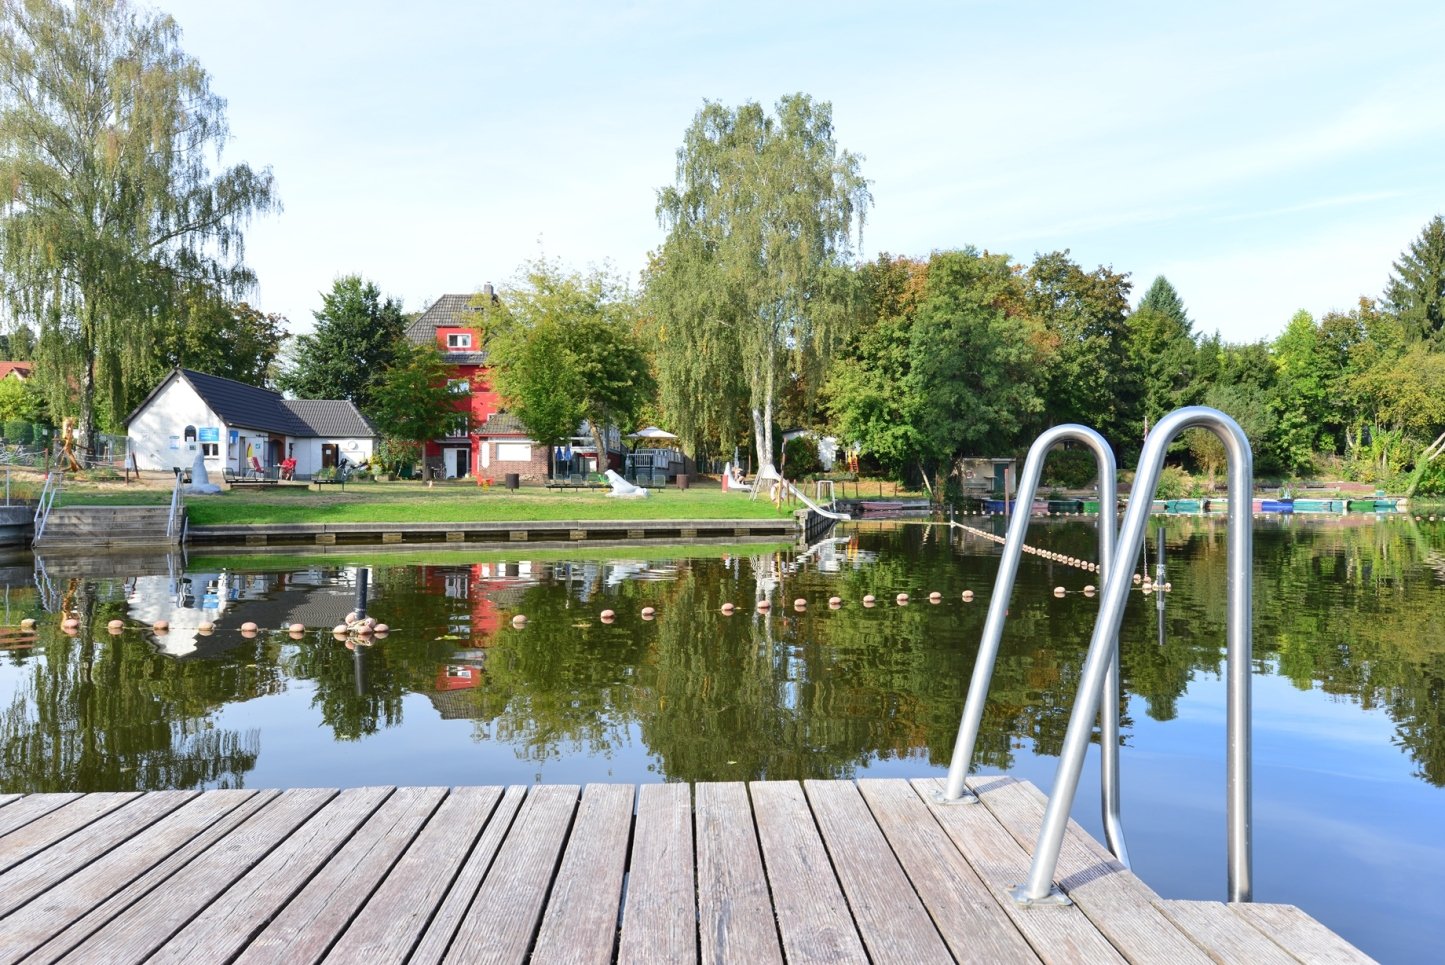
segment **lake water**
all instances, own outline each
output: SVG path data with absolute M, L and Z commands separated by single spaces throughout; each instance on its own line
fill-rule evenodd
M 595 558 L 537 550 L 404 561 L 402 557 L 29 561 L 0 570 L 6 627 L 37 616 L 36 635 L 0 634 L 0 792 L 244 787 L 943 776 L 996 570 L 998 547 L 980 538 L 921 523 L 856 524 L 817 550 L 691 547 L 601 551 Z M 1445 523 L 1363 517 L 1315 521 L 1301 518 L 1257 521 L 1255 572 L 1255 900 L 1295 903 L 1385 961 L 1436 961 L 1445 926 Z M 1136 872 L 1168 898 L 1224 899 L 1224 553 L 1223 519 L 1168 520 L 1169 596 L 1161 619 L 1154 597 L 1133 593 L 1121 640 L 1126 695 L 1122 763 L 1125 830 Z M 1077 591 L 1097 577 L 1034 557 L 1024 557 L 975 765 L 1050 787 L 1098 598 Z M 335 640 L 329 630 L 353 605 L 359 564 L 370 576 L 370 611 L 394 630 L 368 647 Z M 1080 557 L 1093 557 L 1092 520 L 1048 520 L 1032 527 L 1029 543 Z M 1100 839 L 1096 756 L 1090 756 L 1074 816 Z M 61 609 L 83 618 L 75 637 L 61 631 Z M 293 640 L 282 628 L 295 621 L 316 628 Z M 760 592 L 775 603 L 766 617 L 751 608 Z M 173 628 L 159 637 L 145 627 L 164 616 Z M 251 638 L 238 630 L 245 620 L 264 628 Z

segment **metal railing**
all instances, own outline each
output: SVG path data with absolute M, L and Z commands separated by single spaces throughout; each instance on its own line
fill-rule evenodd
M 40 540 L 43 535 L 53 505 L 63 482 L 63 473 L 57 470 L 47 473 L 44 485 L 38 501 L 34 517 L 34 533 L 32 542 Z
M 965 783 L 979 733 L 985 705 L 1031 514 L 1026 510 L 1012 514 L 957 737 L 945 789 L 934 798 L 940 803 L 972 802 L 978 800 Z M 1082 442 L 1095 453 L 1099 479 L 1098 558 L 1101 583 L 1113 570 L 1117 514 L 1116 461 L 1111 448 L 1098 432 L 1082 425 L 1068 424 L 1050 428 L 1036 439 L 1029 452 L 1014 497 L 1020 506 L 1031 506 L 1048 452 L 1064 441 Z M 1094 693 L 1103 688 L 1101 723 L 1101 805 L 1108 849 L 1125 865 L 1129 864 L 1120 815 L 1119 760 L 1120 693 L 1117 645 L 1111 645 L 1112 656 L 1103 682 L 1094 684 Z
M 168 515 L 166 533 L 168 541 L 177 542 L 181 533 L 184 513 L 184 503 L 182 495 L 183 482 L 181 474 L 177 472 Z
M 1165 415 L 1146 438 L 1133 488 L 1116 547 L 1117 560 L 1137 560 L 1142 547 L 1151 506 L 1169 444 L 1185 429 L 1202 428 L 1213 432 L 1225 446 L 1228 470 L 1227 764 L 1227 820 L 1228 890 L 1230 902 L 1252 901 L 1250 677 L 1252 646 L 1252 522 L 1251 518 L 1252 454 L 1247 437 L 1232 418 L 1213 408 L 1188 406 Z M 1027 881 L 1010 893 L 1021 904 L 1062 904 L 1070 902 L 1052 882 L 1105 680 L 1117 655 L 1117 636 L 1132 583 L 1130 569 L 1117 565 L 1105 576 L 1099 612 L 1064 741 L 1054 785 L 1047 804 Z

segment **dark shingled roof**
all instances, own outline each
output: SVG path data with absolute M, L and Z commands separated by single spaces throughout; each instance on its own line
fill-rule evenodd
M 177 377 L 185 379 L 209 407 L 230 427 L 253 429 L 297 437 L 372 437 L 376 431 L 351 402 L 340 400 L 285 400 L 279 392 L 230 379 L 178 367 L 168 379 L 164 379 L 126 419 L 128 425 L 172 379 Z
M 507 411 L 501 411 L 491 415 L 476 432 L 480 436 L 513 434 L 514 435 L 527 435 L 528 431 L 517 416 Z
M 283 400 L 282 405 L 311 430 L 308 434 L 320 437 L 368 437 L 376 435 L 376 430 L 351 402 L 342 400 Z
M 479 295 L 471 293 L 454 293 L 443 295 L 406 328 L 406 336 L 411 343 L 419 345 L 437 345 L 437 328 L 470 327 L 476 322 L 471 304 Z M 488 353 L 484 351 L 443 352 L 444 359 L 449 363 L 481 365 L 486 363 Z

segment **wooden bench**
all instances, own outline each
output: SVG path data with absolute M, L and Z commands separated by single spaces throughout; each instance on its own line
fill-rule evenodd
M 226 467 L 223 471 L 223 479 L 231 487 L 256 487 L 275 486 L 279 480 L 268 478 L 252 469 L 242 473 L 238 473 Z

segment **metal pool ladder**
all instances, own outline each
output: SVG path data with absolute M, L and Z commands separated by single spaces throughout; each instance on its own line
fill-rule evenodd
M 934 797 L 940 803 L 976 802 L 977 798 L 964 783 L 975 748 L 1012 591 L 1031 514 L 1026 510 L 1012 513 L 967 697 L 945 789 Z M 1062 441 L 1081 441 L 1095 453 L 1099 482 L 1099 570 L 1101 581 L 1114 569 L 1117 507 L 1116 462 L 1112 449 L 1097 431 L 1079 424 L 1064 424 L 1043 432 L 1030 447 L 1014 498 L 1016 507 L 1031 507 L 1047 454 Z M 1109 647 L 1112 653 L 1103 687 L 1103 711 L 1101 717 L 1101 803 L 1106 840 L 1110 851 L 1127 867 L 1129 863 L 1120 814 L 1119 757 L 1120 692 L 1117 645 Z M 1119 567 L 1127 582 L 1128 569 Z
M 1228 901 L 1252 901 L 1251 778 L 1252 535 L 1252 453 L 1247 437 L 1235 421 L 1217 409 L 1195 406 L 1178 409 L 1162 418 L 1145 441 L 1128 507 L 1116 547 L 1117 560 L 1136 560 L 1141 548 L 1151 507 L 1168 446 L 1185 429 L 1202 428 L 1213 432 L 1222 442 L 1227 453 L 1229 506 L 1227 524 L 1227 827 Z M 1116 566 L 1105 576 L 1099 611 L 1064 741 L 1054 785 L 1047 804 L 1027 881 L 1010 893 L 1020 904 L 1065 904 L 1070 901 L 1052 882 L 1103 685 L 1117 656 L 1117 636 L 1131 584 L 1131 573 L 1123 566 Z

